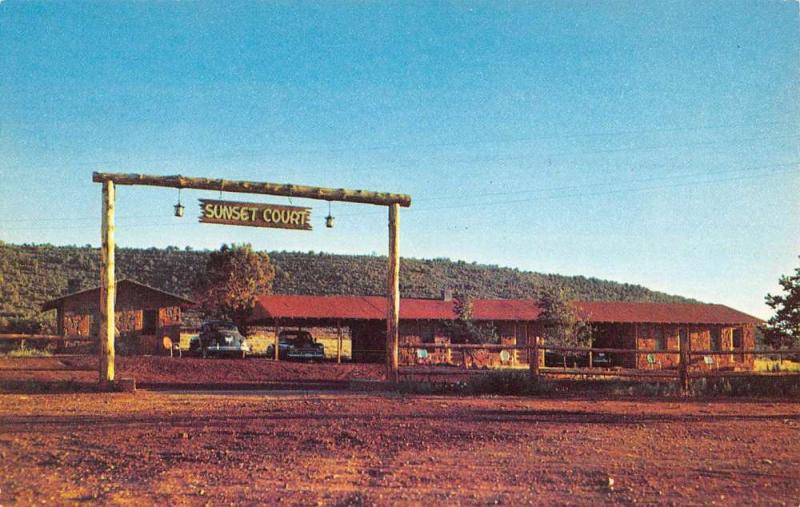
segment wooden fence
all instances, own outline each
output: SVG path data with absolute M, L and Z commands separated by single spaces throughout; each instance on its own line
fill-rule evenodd
M 544 376 L 597 376 L 659 380 L 665 379 L 677 381 L 683 391 L 688 391 L 690 378 L 754 375 L 770 376 L 781 375 L 800 375 L 796 372 L 768 372 L 691 369 L 691 357 L 709 357 L 730 355 L 749 356 L 777 356 L 800 355 L 800 349 L 767 350 L 741 349 L 723 351 L 709 350 L 692 350 L 687 347 L 677 350 L 613 348 L 603 347 L 565 347 L 544 345 L 540 338 L 532 344 L 516 345 L 488 344 L 440 344 L 432 343 L 400 344 L 401 349 L 414 350 L 444 349 L 450 351 L 470 351 L 474 350 L 503 351 L 525 350 L 528 354 L 530 376 L 535 379 Z M 647 356 L 651 354 L 674 354 L 679 356 L 679 362 L 675 369 L 624 369 L 617 367 L 591 367 L 591 357 L 597 353 L 629 354 L 639 356 Z M 542 366 L 541 358 L 546 351 L 576 354 L 586 354 L 589 358 L 589 367 L 576 367 L 568 368 Z M 402 371 L 411 375 L 460 375 L 477 371 L 463 368 L 420 367 L 416 365 L 417 354 L 413 354 L 414 364 Z M 482 373 L 489 370 L 476 370 Z
M 492 344 L 451 344 L 433 343 L 399 344 L 400 349 L 418 351 L 435 349 L 461 352 L 482 350 L 499 352 L 525 350 L 528 355 L 528 371 L 532 378 L 547 376 L 611 377 L 677 381 L 683 390 L 688 390 L 690 378 L 758 375 L 767 376 L 800 375 L 800 372 L 766 372 L 700 369 L 691 370 L 691 357 L 708 357 L 732 355 L 749 356 L 769 356 L 781 358 L 787 356 L 800 355 L 800 349 L 767 350 L 741 349 L 721 351 L 713 350 L 692 350 L 688 347 L 678 350 L 613 348 L 603 347 L 570 347 L 546 346 L 540 339 L 531 344 L 516 345 Z M 543 366 L 541 359 L 546 351 L 576 354 L 586 354 L 589 358 L 598 353 L 630 354 L 646 356 L 650 354 L 674 354 L 680 356 L 677 368 L 659 369 L 625 369 L 617 367 L 596 367 L 592 366 L 584 367 L 553 367 Z M 68 343 L 88 343 L 97 342 L 97 337 L 68 336 L 37 334 L 0 334 L 0 344 L 15 344 L 20 347 L 26 346 L 29 342 L 46 344 L 55 343 L 62 346 Z M 410 356 L 414 358 L 414 364 L 404 367 L 400 372 L 410 375 L 435 376 L 475 374 L 484 373 L 492 370 L 467 368 L 434 366 L 423 366 L 416 364 L 417 353 Z

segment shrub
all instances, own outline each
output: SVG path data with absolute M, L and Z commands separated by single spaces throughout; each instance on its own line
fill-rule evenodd
M 51 352 L 45 349 L 38 349 L 21 346 L 4 354 L 8 357 L 48 357 L 52 355 Z
M 554 391 L 554 384 L 544 380 L 532 381 L 527 371 L 493 371 L 472 376 L 467 382 L 459 382 L 405 381 L 400 383 L 399 392 L 409 394 L 464 394 L 473 395 L 486 394 L 509 395 L 532 395 L 548 393 Z
M 800 376 L 763 377 L 759 376 L 746 376 L 744 377 L 710 378 L 704 378 L 693 381 L 690 386 L 690 393 L 695 396 L 700 395 L 754 396 L 763 397 L 795 397 L 800 396 Z
M 339 499 L 334 505 L 337 507 L 367 507 L 375 504 L 369 499 L 367 495 L 361 492 L 355 492 L 347 495 Z
M 417 381 L 406 381 L 399 382 L 398 391 L 405 394 L 419 394 L 423 395 L 446 394 L 456 394 L 465 392 L 466 383 L 460 382 L 449 382 Z
M 474 394 L 526 395 L 542 394 L 553 391 L 553 385 L 549 382 L 542 380 L 535 380 L 531 379 L 527 371 L 493 371 L 485 374 L 473 376 L 467 383 L 464 391 Z
M 609 381 L 610 392 L 614 395 L 629 396 L 656 397 L 667 397 L 680 395 L 680 389 L 676 382 L 639 382 Z

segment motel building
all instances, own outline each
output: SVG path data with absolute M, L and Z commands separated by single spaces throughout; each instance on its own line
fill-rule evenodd
M 753 350 L 755 343 L 755 326 L 762 324 L 761 320 L 723 305 L 614 302 L 577 302 L 578 310 L 594 327 L 592 347 L 652 350 L 664 351 L 650 354 L 609 353 L 613 366 L 636 369 L 655 369 L 676 367 L 679 361 L 679 347 L 681 334 L 688 338 L 690 350 L 719 351 Z M 325 327 L 347 329 L 351 338 L 352 360 L 356 362 L 382 362 L 385 356 L 386 316 L 386 298 L 379 296 L 328 296 L 271 295 L 259 297 L 249 324 L 274 329 Z M 539 319 L 540 309 L 533 300 L 475 299 L 473 303 L 473 320 L 478 323 L 489 323 L 495 327 L 501 345 L 533 345 L 535 337 L 544 335 Z M 401 298 L 400 303 L 400 345 L 406 345 L 450 344 L 444 323 L 458 319 L 452 297 L 445 295 L 440 299 Z M 511 366 L 528 364 L 528 350 L 465 352 L 430 347 L 425 355 L 427 363 L 475 366 Z M 744 370 L 753 368 L 752 354 L 728 354 L 692 357 L 692 367 Z M 400 349 L 400 364 L 419 363 L 416 347 Z
M 678 366 L 681 333 L 688 337 L 690 350 L 724 351 L 749 350 L 755 349 L 755 326 L 762 324 L 761 320 L 723 305 L 613 302 L 577 302 L 578 310 L 591 323 L 594 330 L 592 347 L 655 350 L 664 352 L 635 354 L 609 353 L 613 367 L 636 369 L 664 369 Z M 385 358 L 387 299 L 382 296 L 338 296 L 271 295 L 258 297 L 248 325 L 274 336 L 284 329 L 337 328 L 350 338 L 352 362 L 383 362 Z M 455 343 L 447 334 L 446 322 L 458 319 L 453 298 L 447 290 L 440 299 L 401 298 L 400 303 L 400 364 L 449 364 L 473 367 L 528 366 L 528 351 L 524 349 L 463 351 L 444 348 L 425 348 L 424 344 L 445 345 Z M 162 339 L 166 336 L 178 344 L 187 312 L 195 304 L 190 300 L 126 278 L 117 283 L 116 314 L 117 344 L 129 354 L 165 354 Z M 491 324 L 497 332 L 500 345 L 532 345 L 536 336 L 543 336 L 542 324 L 537 320 L 541 311 L 534 300 L 474 299 L 473 320 L 477 323 Z M 43 310 L 56 310 L 58 334 L 69 337 L 94 337 L 98 336 L 100 295 L 98 287 L 62 296 L 44 303 Z M 692 367 L 745 370 L 753 368 L 752 354 L 692 356 Z M 418 349 L 425 349 L 425 359 L 420 361 Z M 544 365 L 545 354 L 541 354 L 540 365 Z

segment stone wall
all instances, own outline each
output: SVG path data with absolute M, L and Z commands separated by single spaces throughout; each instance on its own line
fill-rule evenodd
M 175 343 L 180 339 L 181 309 L 174 298 L 160 292 L 129 284 L 119 284 L 115 308 L 115 324 L 117 335 L 118 349 L 123 353 L 159 354 L 164 352 L 162 342 L 164 336 L 169 336 Z M 59 314 L 62 320 L 61 327 L 65 336 L 97 336 L 100 322 L 99 291 L 87 291 L 64 300 Z M 156 329 L 154 335 L 143 335 L 145 311 L 156 311 Z

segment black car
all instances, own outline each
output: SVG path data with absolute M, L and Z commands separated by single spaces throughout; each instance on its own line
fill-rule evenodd
M 190 340 L 189 351 L 205 358 L 213 355 L 220 356 L 234 356 L 244 358 L 250 353 L 250 347 L 246 340 L 240 333 L 236 325 L 229 321 L 207 321 L 201 326 L 200 334 Z
M 317 342 L 308 331 L 302 331 L 284 330 L 279 333 L 279 359 L 284 360 L 309 361 L 318 361 L 320 362 L 324 360 L 324 345 Z M 270 358 L 274 358 L 274 344 L 271 344 L 267 347 L 266 356 Z

